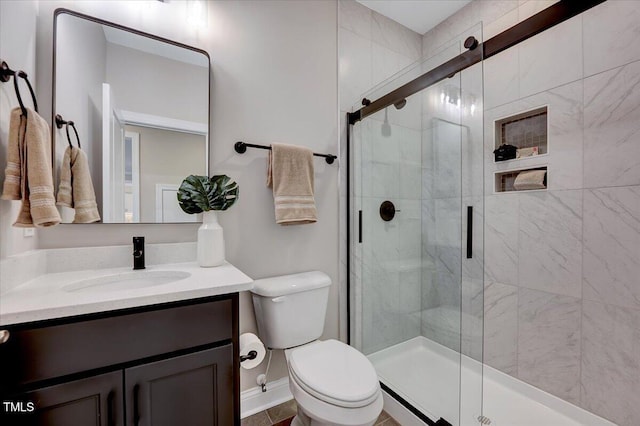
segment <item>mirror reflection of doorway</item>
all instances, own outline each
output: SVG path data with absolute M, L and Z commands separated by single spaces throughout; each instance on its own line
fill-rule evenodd
M 124 170 L 124 217 L 125 223 L 140 223 L 140 168 L 139 149 L 140 134 L 137 132 L 125 131 L 124 146 L 124 161 L 125 165 Z
M 208 127 L 197 123 L 123 110 L 117 107 L 109 84 L 103 83 L 103 123 L 105 131 L 103 135 L 103 174 L 102 183 L 104 223 L 167 223 L 200 221 L 200 215 L 188 215 L 180 209 L 177 200 L 177 189 L 185 177 L 192 174 L 201 175 L 208 175 Z
M 207 140 L 205 135 L 146 126 L 126 124 L 125 129 L 126 133 L 138 135 L 137 161 L 133 161 L 130 169 L 128 169 L 128 160 L 125 155 L 125 189 L 128 185 L 127 180 L 131 174 L 131 188 L 134 192 L 131 197 L 133 204 L 131 210 L 133 221 L 145 223 L 189 222 L 200 220 L 200 216 L 186 214 L 180 208 L 177 201 L 177 190 L 184 178 L 191 174 L 206 175 L 206 150 Z M 137 167 L 138 182 L 135 186 L 135 171 L 134 162 Z M 166 193 L 167 188 L 172 188 L 173 195 Z M 158 205 L 163 205 L 162 211 L 158 214 Z M 135 215 L 136 201 L 138 206 L 138 216 Z M 135 160 L 135 150 L 132 150 L 132 160 Z M 163 187 L 164 191 L 158 192 L 158 187 Z

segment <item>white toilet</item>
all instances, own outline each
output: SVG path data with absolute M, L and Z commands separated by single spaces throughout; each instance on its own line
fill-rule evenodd
M 354 348 L 336 340 L 316 340 L 322 335 L 331 280 L 325 273 L 315 271 L 258 280 L 254 281 L 253 300 L 260 337 L 269 349 L 284 349 L 289 371 L 289 386 L 298 406 L 298 413 L 291 426 L 308 426 L 335 425 L 364 426 L 373 425 L 383 409 L 383 400 L 377 375 L 373 366 L 365 356 Z

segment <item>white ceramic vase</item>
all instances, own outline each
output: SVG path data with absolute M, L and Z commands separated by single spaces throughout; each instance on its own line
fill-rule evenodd
M 223 233 L 223 229 L 218 222 L 217 215 L 217 211 L 210 210 L 204 212 L 202 217 L 203 221 L 198 230 L 197 249 L 197 260 L 200 267 L 213 267 L 222 265 L 225 261 L 225 250 Z

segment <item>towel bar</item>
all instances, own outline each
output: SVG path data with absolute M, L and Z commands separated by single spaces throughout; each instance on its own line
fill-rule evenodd
M 237 153 L 241 154 L 245 153 L 248 147 L 262 149 L 271 150 L 271 146 L 253 144 L 247 143 L 241 141 L 235 142 L 234 148 Z M 337 156 L 330 154 L 325 154 L 313 153 L 314 156 L 320 157 L 324 157 L 326 162 L 332 165 Z

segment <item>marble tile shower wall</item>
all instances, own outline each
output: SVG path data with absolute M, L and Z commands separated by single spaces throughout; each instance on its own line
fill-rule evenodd
M 485 108 L 485 288 L 484 362 L 623 426 L 640 425 L 640 323 L 640 125 L 640 46 L 634 42 L 640 30 L 640 1 L 608 1 L 580 15 L 484 62 Z M 495 164 L 492 155 L 494 141 L 493 126 L 494 120 L 547 104 L 549 113 L 549 155 Z M 423 38 L 424 53 L 480 18 L 485 20 L 484 31 L 485 40 L 554 2 L 520 1 L 474 2 Z M 548 165 L 548 191 L 494 194 L 493 173 L 502 169 Z
M 420 335 L 421 285 L 420 255 L 421 139 L 421 101 L 410 98 L 401 113 L 392 107 L 360 122 L 354 131 L 365 143 L 361 143 L 362 171 L 355 179 L 361 187 L 364 234 L 363 244 L 359 245 L 357 255 L 362 257 L 362 271 L 352 271 L 361 275 L 352 278 L 354 283 L 363 282 L 368 284 L 356 290 L 362 303 L 355 303 L 355 314 L 360 320 L 360 336 L 353 339 L 365 353 L 370 353 L 416 336 Z M 358 105 L 366 92 L 419 59 L 421 55 L 421 35 L 351 0 L 339 0 L 339 92 L 341 117 Z M 383 200 L 392 200 L 400 212 L 392 222 L 383 222 L 377 212 Z M 346 206 L 346 166 L 341 167 L 341 206 Z M 346 125 L 343 118 L 341 141 L 341 154 L 345 156 L 346 142 Z M 342 243 L 346 244 L 346 222 L 341 223 Z M 341 259 L 346 270 L 346 245 L 342 245 Z M 346 211 L 341 211 L 341 218 L 346 217 Z

